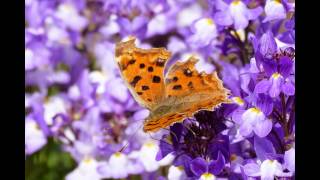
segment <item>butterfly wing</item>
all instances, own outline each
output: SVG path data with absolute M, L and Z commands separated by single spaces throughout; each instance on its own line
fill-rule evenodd
M 153 132 L 170 125 L 173 123 L 178 122 L 187 117 L 191 117 L 196 112 L 200 110 L 211 110 L 222 103 L 231 102 L 228 98 L 229 90 L 225 89 L 222 82 L 218 77 L 216 73 L 210 74 L 203 72 L 200 73 L 196 70 L 195 65 L 198 60 L 192 57 L 184 62 L 176 62 L 169 70 L 165 81 L 166 103 L 151 113 L 149 119 L 145 122 L 144 131 L 149 131 Z
M 177 99 L 174 104 L 175 105 L 185 104 L 177 111 L 188 112 L 194 113 L 199 110 L 204 109 L 210 110 L 220 104 L 230 102 L 228 98 L 229 92 L 230 91 L 223 87 L 223 83 L 218 77 L 216 72 L 209 74 L 202 72 L 199 73 L 195 67 L 198 60 L 191 56 L 187 61 L 183 62 L 177 62 L 170 68 L 166 77 L 166 97 L 169 98 L 173 97 L 173 98 Z
M 155 132 L 163 128 L 167 127 L 176 122 L 182 121 L 183 119 L 187 117 L 185 113 L 178 113 L 173 112 L 169 113 L 154 119 L 150 119 L 145 122 L 143 129 L 144 132 Z
M 125 42 L 121 42 L 116 45 L 116 60 L 120 68 L 121 74 L 127 85 L 131 93 L 135 99 L 140 105 L 149 109 L 153 109 L 159 102 L 163 101 L 165 97 L 164 74 L 164 68 L 167 61 L 171 54 L 163 48 L 152 48 L 147 50 L 138 48 L 135 45 L 135 38 Z

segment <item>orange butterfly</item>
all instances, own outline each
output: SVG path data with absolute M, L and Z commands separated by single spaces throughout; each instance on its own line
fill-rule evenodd
M 143 130 L 146 132 L 155 132 L 162 128 L 167 127 L 176 122 L 182 121 L 185 117 L 192 117 L 194 113 L 200 110 L 211 110 L 223 103 L 228 103 L 231 101 L 228 98 L 229 90 L 225 89 L 222 82 L 218 77 L 215 71 L 213 74 L 200 73 L 196 70 L 195 65 L 198 60 L 193 57 L 184 62 L 176 62 L 168 71 L 164 78 L 164 68 L 168 59 L 172 54 L 164 48 L 139 49 L 135 45 L 135 37 L 125 42 L 118 43 L 115 50 L 116 60 L 119 66 L 122 76 L 135 100 L 142 106 L 150 110 L 151 112 L 148 118 L 145 120 Z

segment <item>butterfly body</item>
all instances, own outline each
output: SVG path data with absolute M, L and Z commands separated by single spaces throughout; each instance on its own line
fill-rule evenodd
M 148 50 L 137 48 L 134 43 L 135 39 L 128 40 L 130 41 L 118 43 L 116 47 L 116 59 L 120 69 L 122 77 L 125 81 L 131 93 L 137 102 L 142 106 L 150 110 L 150 114 L 144 123 L 144 132 L 154 132 L 171 125 L 176 122 L 182 121 L 185 117 L 191 117 L 196 112 L 204 109 L 211 110 L 221 104 L 229 102 L 228 97 L 229 91 L 223 87 L 222 82 L 218 77 L 216 73 L 210 74 L 203 72 L 200 73 L 195 69 L 196 59 L 192 57 L 184 62 L 176 62 L 173 66 L 169 68 L 168 73 L 164 76 L 164 68 L 172 53 L 163 48 L 153 48 Z

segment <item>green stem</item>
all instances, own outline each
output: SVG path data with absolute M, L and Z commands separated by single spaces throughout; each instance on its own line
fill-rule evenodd
M 248 62 L 248 53 L 246 49 L 246 41 L 244 42 L 243 43 L 239 35 L 236 31 L 235 29 L 231 28 L 229 30 L 230 35 L 234 38 L 237 44 L 240 49 L 240 60 L 243 66 Z M 245 39 L 246 39 L 247 39 L 247 34 L 245 34 Z M 231 30 L 234 34 L 234 37 L 231 33 Z

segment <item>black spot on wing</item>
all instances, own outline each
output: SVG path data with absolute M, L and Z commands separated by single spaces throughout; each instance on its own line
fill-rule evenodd
M 129 83 L 134 87 L 135 87 L 139 80 L 140 81 L 142 79 L 141 76 L 135 76 L 134 79 Z
M 166 83 L 168 83 L 168 84 L 173 82 L 177 82 L 178 81 L 178 77 L 174 76 L 176 77 L 174 77 L 171 79 L 167 78 L 169 79 L 166 79 Z
M 146 65 L 142 63 L 139 65 L 140 69 L 143 69 L 145 66 Z
M 133 59 L 132 59 L 127 63 L 131 65 L 135 63 L 137 61 Z
M 191 81 L 188 83 L 188 87 L 192 89 L 194 88 L 193 83 Z
M 178 77 L 174 76 L 176 77 L 173 77 L 173 82 L 177 82 L 178 81 Z
M 144 93 L 142 92 L 137 92 L 138 95 L 142 95 Z
M 182 86 L 180 85 L 174 85 L 172 89 L 175 90 L 181 90 L 182 88 Z
M 161 78 L 158 76 L 153 76 L 152 82 L 155 83 L 160 83 L 161 82 Z
M 142 91 L 143 89 L 144 91 L 149 89 L 149 86 L 147 86 L 143 85 L 142 87 Z
M 149 66 L 148 68 L 148 72 L 153 72 L 153 67 Z

